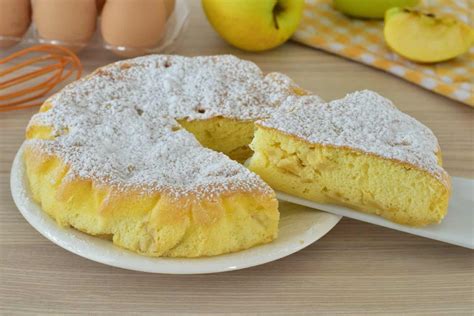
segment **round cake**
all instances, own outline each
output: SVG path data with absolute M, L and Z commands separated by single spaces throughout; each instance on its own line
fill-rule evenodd
M 440 222 L 447 212 L 450 189 L 449 176 L 442 167 L 441 152 L 437 139 L 427 127 L 397 109 L 390 101 L 371 91 L 360 91 L 328 103 L 298 87 L 290 78 L 278 73 L 263 74 L 255 64 L 231 56 L 189 57 L 155 55 L 118 62 L 100 69 L 67 87 L 46 101 L 27 127 L 24 158 L 32 196 L 60 225 L 73 227 L 87 233 L 110 239 L 119 246 L 151 256 L 186 257 L 209 256 L 238 251 L 273 240 L 277 236 L 279 216 L 278 205 L 273 189 L 319 202 L 341 204 L 406 225 L 421 226 Z M 251 172 L 239 163 L 245 161 Z
M 255 64 L 231 56 L 189 57 L 155 55 L 118 62 L 99 69 L 90 75 L 70 85 L 46 101 L 37 114 L 33 116 L 27 129 L 24 156 L 28 178 L 33 197 L 60 225 L 73 227 L 86 233 L 112 239 L 119 246 L 151 256 L 188 257 L 211 256 L 240 250 L 271 241 L 277 236 L 279 216 L 278 205 L 273 190 L 256 175 L 237 162 L 247 159 L 251 152 L 248 146 L 254 135 L 254 121 L 268 117 L 283 105 L 288 97 L 306 93 L 285 76 L 277 73 L 264 75 Z

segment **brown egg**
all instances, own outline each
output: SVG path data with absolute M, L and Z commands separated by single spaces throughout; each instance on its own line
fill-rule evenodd
M 142 0 L 138 1 L 122 0 L 107 0 L 102 12 L 101 25 L 101 29 L 103 38 L 106 43 L 113 46 L 119 46 L 128 48 L 128 50 L 124 50 L 112 49 L 117 55 L 130 57 L 145 54 L 147 49 L 157 46 L 165 34 L 166 14 L 165 4 L 163 0 Z
M 38 35 L 41 39 L 58 41 L 62 45 L 77 51 L 84 47 L 93 35 L 96 27 L 97 11 L 95 0 L 33 0 L 33 20 L 37 29 Z
M 100 15 L 105 4 L 105 1 L 107 0 L 96 0 L 96 5 L 98 14 Z
M 168 19 L 171 14 L 173 13 L 175 6 L 175 0 L 164 0 L 164 2 L 166 10 L 166 18 Z
M 31 21 L 31 9 L 30 0 L 0 0 L 0 37 L 13 37 L 6 39 L 0 39 L 0 48 L 6 48 L 14 45 L 19 42 L 28 29 Z

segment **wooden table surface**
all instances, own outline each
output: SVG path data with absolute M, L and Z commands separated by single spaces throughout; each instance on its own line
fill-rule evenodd
M 102 314 L 135 313 L 271 313 L 289 315 L 298 313 L 307 314 L 336 312 L 350 314 L 382 313 L 455 314 L 472 314 L 474 307 L 474 270 L 473 251 L 348 219 L 344 219 L 321 240 L 296 254 L 269 264 L 229 273 L 185 276 L 147 274 L 114 268 L 90 261 L 68 252 L 46 240 L 23 219 L 12 201 L 9 186 L 10 167 L 15 153 L 22 142 L 25 126 L 35 109 L 0 114 L 0 315 L 10 315 L 16 312 L 38 314 L 98 313 Z M 198 1 L 192 1 L 193 10 L 189 26 L 176 53 L 187 55 L 203 55 L 229 53 L 254 61 L 266 71 L 278 71 L 288 74 L 304 87 L 314 91 L 326 99 L 341 97 L 352 90 L 370 88 L 393 100 L 400 109 L 413 116 L 431 128 L 438 137 L 444 153 L 445 166 L 451 175 L 474 178 L 474 156 L 473 109 L 427 91 L 390 75 L 320 51 L 289 43 L 278 49 L 262 54 L 245 53 L 232 48 L 221 41 L 205 20 Z M 89 70 L 106 62 L 91 49 L 84 51 L 80 57 L 84 59 Z

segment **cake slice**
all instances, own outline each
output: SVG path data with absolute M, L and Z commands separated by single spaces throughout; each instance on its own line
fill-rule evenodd
M 268 119 L 257 121 L 255 136 L 251 144 L 254 154 L 247 163 L 250 170 L 256 172 L 274 189 L 317 202 L 339 204 L 368 213 L 376 214 L 398 223 L 413 226 L 420 226 L 440 222 L 446 213 L 450 194 L 450 178 L 442 167 L 441 152 L 436 138 L 431 130 L 413 118 L 399 111 L 390 101 L 371 91 L 362 91 L 349 94 L 345 98 L 327 103 L 321 103 L 319 99 L 311 96 L 287 99 L 295 104 L 292 111 L 280 111 Z

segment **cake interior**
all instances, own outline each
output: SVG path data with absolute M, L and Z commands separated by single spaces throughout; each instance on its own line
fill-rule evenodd
M 450 192 L 436 179 L 425 172 L 406 165 L 353 150 L 311 144 L 295 137 L 283 134 L 273 129 L 261 127 L 256 128 L 254 122 L 233 120 L 227 118 L 217 117 L 209 120 L 179 121 L 180 125 L 193 134 L 203 146 L 221 152 L 242 163 L 248 159 L 248 168 L 259 175 L 274 189 L 318 202 L 342 205 L 361 211 L 381 216 L 397 223 L 414 226 L 422 226 L 440 222 L 446 213 Z M 442 165 L 441 156 L 438 151 L 438 163 Z M 432 192 L 442 192 L 439 196 Z
M 224 153 L 232 159 L 242 163 L 252 155 L 252 152 L 249 145 L 253 138 L 254 134 L 254 121 L 244 121 L 220 117 L 215 117 L 207 120 L 178 120 L 179 124 L 188 131 L 192 133 L 200 143 L 203 146 L 216 151 Z
M 271 128 L 258 126 L 251 147 L 255 153 L 248 162 L 249 169 L 258 174 L 274 189 L 317 202 L 343 205 L 369 213 L 376 214 L 395 222 L 413 226 L 420 226 L 440 222 L 446 213 L 449 196 L 449 191 L 441 182 L 424 171 L 412 168 L 402 163 L 379 158 L 374 155 L 364 154 L 348 148 L 338 148 L 309 143 L 293 136 L 287 135 Z

